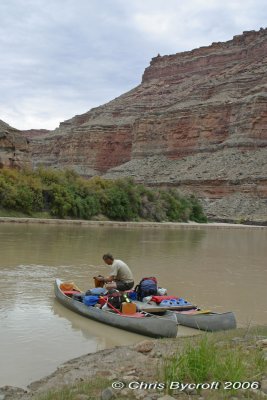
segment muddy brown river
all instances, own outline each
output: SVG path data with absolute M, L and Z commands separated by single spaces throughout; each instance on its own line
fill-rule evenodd
M 66 309 L 55 301 L 53 291 L 53 282 L 56 277 L 66 280 L 73 280 L 83 289 L 88 289 L 93 286 L 92 278 L 97 273 L 108 274 L 109 268 L 103 265 L 102 254 L 108 252 L 128 263 L 132 269 L 137 283 L 144 276 L 156 276 L 161 286 L 168 289 L 168 293 L 182 297 L 202 307 L 220 312 L 230 310 L 234 311 L 239 326 L 246 326 L 258 324 L 267 324 L 267 298 L 266 294 L 267 270 L 267 229 L 218 229 L 214 228 L 186 229 L 123 227 L 52 225 L 5 224 L 0 224 L 0 345 L 1 363 L 0 386 L 9 385 L 24 387 L 31 382 L 51 373 L 63 362 L 83 354 L 118 345 L 132 344 L 143 339 L 142 336 L 119 330 L 84 318 Z M 180 335 L 189 333 L 193 330 L 180 329 Z

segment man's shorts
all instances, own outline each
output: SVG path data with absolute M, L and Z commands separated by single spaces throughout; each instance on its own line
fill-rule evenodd
M 134 281 L 126 281 L 128 282 L 122 281 L 116 281 L 117 290 L 122 291 L 124 291 L 132 289 L 134 285 Z

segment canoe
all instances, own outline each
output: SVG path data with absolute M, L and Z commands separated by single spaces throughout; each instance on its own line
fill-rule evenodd
M 233 312 L 216 313 L 207 311 L 207 312 L 200 310 L 194 310 L 190 311 L 174 311 L 178 324 L 189 327 L 206 331 L 210 331 L 212 332 L 225 330 L 236 329 L 236 320 Z
M 168 310 L 174 314 L 177 320 L 177 323 L 184 326 L 205 331 L 218 331 L 234 329 L 236 328 L 236 320 L 233 312 L 218 313 L 210 311 L 202 310 L 193 305 L 188 305 L 177 307 L 162 307 L 153 303 L 154 304 L 144 303 L 139 301 L 135 301 L 139 309 L 150 313 L 159 314 Z
M 103 310 L 93 306 L 88 306 L 66 294 L 62 291 L 60 287 L 63 282 L 59 279 L 56 279 L 54 284 L 55 296 L 60 303 L 69 309 L 85 317 L 111 326 L 154 338 L 161 338 L 165 337 L 169 338 L 173 338 L 177 336 L 178 327 L 176 319 L 169 313 L 164 316 L 158 316 L 148 313 L 143 313 L 139 312 L 132 315 L 126 314 L 118 314 L 112 310 L 106 309 Z M 77 289 L 76 285 L 77 292 L 81 292 Z

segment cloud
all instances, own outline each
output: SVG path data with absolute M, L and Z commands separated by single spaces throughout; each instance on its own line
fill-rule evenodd
M 260 0 L 224 0 L 188 0 L 184 2 L 173 0 L 134 0 L 130 2 L 123 0 L 38 0 L 2 0 L 0 4 L 0 41 L 1 61 L 0 66 L 1 82 L 0 119 L 19 129 L 42 128 L 54 129 L 62 121 L 87 111 L 116 97 L 140 83 L 142 74 L 149 63 L 151 58 L 158 54 L 170 54 L 209 44 L 215 41 L 229 40 L 233 35 L 242 33 L 243 30 L 258 29 L 263 26 L 267 16 L 265 2 Z

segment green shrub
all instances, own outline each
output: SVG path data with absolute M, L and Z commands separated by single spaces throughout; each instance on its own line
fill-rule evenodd
M 0 170 L 0 208 L 8 210 L 15 210 L 31 215 L 37 212 L 45 212 L 54 217 L 63 218 L 70 217 L 74 218 L 89 219 L 99 214 L 113 220 L 129 221 L 133 220 L 144 219 L 151 221 L 187 221 L 189 218 L 198 222 L 207 222 L 200 204 L 196 198 L 183 196 L 176 190 L 152 189 L 136 183 L 130 178 L 114 180 L 106 180 L 97 176 L 88 180 L 81 177 L 72 170 L 58 171 L 50 169 L 40 168 L 35 171 L 27 170 L 5 169 Z
M 103 214 L 110 218 L 110 219 L 127 221 L 125 220 L 132 220 L 136 215 L 131 205 L 129 197 L 127 193 L 117 187 L 113 187 L 106 190 L 105 197 L 102 202 L 103 206 Z
M 41 180 L 44 186 L 48 186 L 52 184 L 64 184 L 64 183 L 66 180 L 64 175 L 65 174 L 60 171 L 57 171 L 53 169 L 48 168 L 46 169 L 42 167 L 41 167 L 37 169 L 36 173 L 34 173 L 35 177 L 37 175 Z
M 42 209 L 43 205 L 42 193 L 41 188 L 37 185 L 33 185 L 31 181 L 28 182 L 26 178 L 16 179 L 14 175 L 3 174 L 0 178 L 0 203 L 1 207 L 8 209 L 12 209 L 25 212 L 26 213 L 31 214 L 33 211 Z
M 167 220 L 175 222 L 176 221 L 185 221 L 188 219 L 186 218 L 185 217 L 185 213 L 184 211 L 187 206 L 187 202 L 182 202 L 181 196 L 176 192 L 172 190 L 170 191 L 161 191 L 161 195 L 164 200 L 165 204 Z
M 61 185 L 56 183 L 53 183 L 50 187 L 51 198 L 50 211 L 52 215 L 61 218 L 68 216 L 72 209 L 74 202 L 74 198 L 72 194 L 68 191 L 68 189 Z
M 73 205 L 71 212 L 71 216 L 83 219 L 90 219 L 91 217 L 100 213 L 101 207 L 100 209 L 100 204 L 99 200 L 97 196 L 92 194 L 93 195 L 89 195 L 84 198 L 80 197 L 79 196 L 75 197 Z
M 5 176 L 0 176 L 0 203 L 1 207 L 9 209 L 16 209 L 16 200 L 18 195 L 16 186 L 10 182 L 6 181 Z
M 191 212 L 189 216 L 189 219 L 196 222 L 203 223 L 207 222 L 207 218 L 200 203 L 198 199 L 194 198 L 196 197 L 192 195 L 191 197 L 190 195 L 191 208 Z

